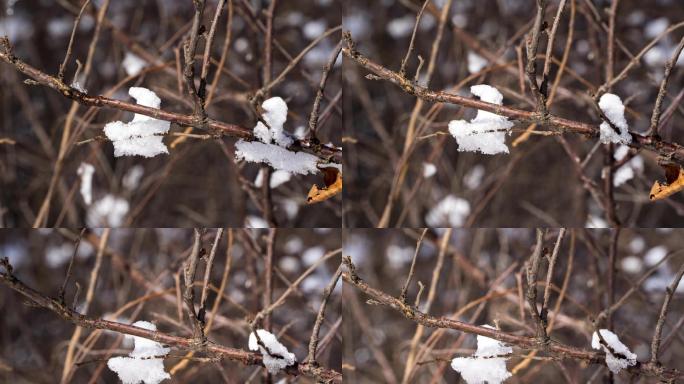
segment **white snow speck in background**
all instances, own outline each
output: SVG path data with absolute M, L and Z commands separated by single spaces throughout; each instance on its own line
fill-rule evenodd
M 600 126 L 600 139 L 603 144 L 614 143 L 627 144 L 631 143 L 632 138 L 628 130 L 628 125 L 625 118 L 624 113 L 625 108 L 619 96 L 607 92 L 606 94 L 602 95 L 599 101 L 599 106 L 607 118 L 620 130 L 620 134 L 618 135 L 608 122 L 602 122 Z
M 469 122 L 464 120 L 453 120 L 449 122 L 449 131 L 456 140 L 458 144 L 458 151 L 478 152 L 491 155 L 499 153 L 510 153 L 505 143 L 505 136 L 508 131 L 514 124 L 505 117 L 486 111 L 478 110 L 475 118 Z M 502 105 L 503 95 L 495 88 L 488 85 L 482 84 L 473 86 L 470 89 L 472 94 L 479 96 L 482 101 Z
M 431 227 L 440 227 L 445 226 L 458 227 L 462 226 L 470 212 L 470 205 L 467 200 L 457 197 L 454 195 L 448 195 L 443 199 L 428 212 L 425 219 L 427 224 Z
M 138 56 L 130 52 L 127 52 L 122 63 L 124 70 L 128 76 L 133 76 L 138 75 L 147 64 L 147 62 Z
M 613 176 L 613 183 L 616 188 L 633 178 L 635 174 L 643 172 L 644 164 L 642 157 L 640 155 L 636 155 L 626 163 L 616 170 Z M 622 145 L 615 150 L 614 157 L 616 161 L 620 161 L 628 155 L 629 150 L 629 146 Z
M 468 73 L 472 74 L 480 72 L 483 68 L 487 66 L 488 62 L 485 58 L 470 50 L 467 55 L 467 61 Z
M 170 349 L 164 347 L 159 343 L 149 339 L 133 336 L 135 347 L 128 357 L 114 357 L 109 359 L 107 364 L 110 369 L 118 374 L 119 377 L 124 384 L 136 384 L 140 383 L 149 384 L 157 384 L 166 379 L 170 379 L 170 374 L 164 371 L 163 358 L 158 357 L 168 355 Z M 156 326 L 150 322 L 144 321 L 137 321 L 131 325 L 152 331 L 156 331 Z
M 168 154 L 168 150 L 162 141 L 163 135 L 168 132 L 170 125 L 169 121 L 158 120 L 151 117 L 139 114 L 135 114 L 133 120 L 128 123 L 117 121 L 107 123 L 104 128 L 105 135 L 113 142 L 115 157 L 128 156 L 134 156 L 153 157 L 160 154 Z M 160 108 L 161 100 L 154 92 L 148 89 L 140 87 L 131 87 L 128 94 L 137 100 L 137 104 L 157 109 Z
M 250 333 L 248 344 L 250 350 L 255 351 L 259 351 L 263 357 L 263 363 L 270 374 L 276 374 L 282 369 L 294 364 L 296 360 L 295 354 L 289 352 L 288 349 L 277 340 L 276 336 L 264 329 L 257 329 L 257 333 L 263 345 L 269 350 L 265 350 L 258 342 L 254 332 Z
M 123 225 L 125 217 L 129 210 L 129 203 L 124 199 L 111 194 L 107 194 L 101 199 L 97 201 L 89 207 L 86 220 L 88 227 L 119 227 Z
M 92 177 L 95 170 L 94 166 L 88 163 L 82 162 L 77 170 L 77 174 L 81 177 L 80 188 L 80 192 L 83 198 L 86 205 L 90 205 L 92 202 Z
M 453 359 L 451 363 L 452 369 L 459 372 L 467 384 L 500 384 L 513 375 L 507 371 L 506 364 L 507 356 L 512 354 L 512 348 L 497 340 L 478 335 L 477 338 L 477 350 L 471 357 L 458 357 Z M 486 324 L 485 327 L 494 329 Z
M 423 165 L 423 177 L 425 178 L 429 178 L 435 175 L 437 170 L 436 166 L 432 163 L 424 162 Z
M 636 354 L 632 353 L 619 339 L 618 336 L 609 330 L 605 329 L 600 329 L 601 336 L 614 352 L 622 356 L 614 356 L 608 347 L 601 344 L 598 334 L 595 331 L 592 336 L 592 349 L 602 349 L 606 354 L 606 363 L 610 371 L 616 374 L 627 367 L 636 365 Z

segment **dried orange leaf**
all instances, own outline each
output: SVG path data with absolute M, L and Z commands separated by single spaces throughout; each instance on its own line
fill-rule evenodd
M 662 183 L 658 181 L 655 181 L 650 192 L 650 200 L 653 201 L 660 200 L 665 198 L 684 189 L 684 171 L 681 167 L 669 164 L 671 165 L 663 165 L 666 172 L 666 182 Z
M 316 184 L 312 185 L 307 197 L 307 203 L 310 204 L 318 203 L 326 200 L 338 194 L 342 191 L 343 182 L 342 181 L 342 173 L 337 168 L 327 167 L 322 169 L 324 176 L 325 187 L 319 188 Z

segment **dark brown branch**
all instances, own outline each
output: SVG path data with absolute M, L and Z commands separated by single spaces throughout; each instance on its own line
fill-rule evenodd
M 316 359 L 316 351 L 318 346 L 320 329 L 325 317 L 325 309 L 332 293 L 342 273 L 342 264 L 340 264 L 337 269 L 333 277 L 323 292 L 323 296 L 315 322 L 309 344 L 308 355 L 305 361 L 311 365 L 318 366 Z
M 408 94 L 430 102 L 454 104 L 486 111 L 524 122 L 533 123 L 552 126 L 559 130 L 594 137 L 599 137 L 599 124 L 591 124 L 563 118 L 550 114 L 543 116 L 538 113 L 486 102 L 476 99 L 461 96 L 442 91 L 434 91 L 416 84 L 402 77 L 397 73 L 386 68 L 372 61 L 354 49 L 350 36 L 345 33 L 345 38 L 350 46 L 343 48 L 342 53 L 381 79 L 395 84 Z M 684 149 L 681 145 L 672 143 L 630 132 L 632 139 L 631 147 L 639 149 L 647 149 L 659 155 L 670 158 L 680 164 L 684 164 Z
M 33 82 L 54 89 L 66 97 L 86 106 L 105 107 L 144 115 L 182 125 L 210 131 L 214 134 L 250 140 L 254 138 L 251 129 L 246 128 L 233 124 L 226 123 L 207 118 L 204 123 L 198 122 L 195 116 L 166 111 L 101 96 L 85 94 L 69 86 L 55 77 L 47 74 L 22 61 L 13 55 L 9 41 L 4 38 L 0 38 L 0 59 L 13 66 L 20 72 L 31 78 Z M 341 150 L 337 148 L 323 145 L 315 146 L 305 140 L 294 142 L 293 147 L 314 154 L 323 159 L 328 159 L 332 156 L 337 162 L 341 157 Z
M 494 329 L 475 325 L 448 318 L 428 315 L 392 296 L 386 293 L 368 286 L 356 273 L 355 268 L 349 257 L 343 259 L 349 271 L 342 274 L 342 278 L 346 283 L 350 284 L 372 298 L 376 304 L 386 306 L 399 312 L 407 319 L 427 327 L 451 329 L 467 333 L 479 335 L 505 342 L 522 349 L 541 349 L 538 337 L 520 336 Z M 543 348 L 545 352 L 557 359 L 576 359 L 591 363 L 605 364 L 605 353 L 589 351 L 555 342 L 551 342 Z M 637 365 L 628 368 L 629 372 L 636 375 L 643 375 L 656 377 L 662 380 L 672 380 L 684 378 L 684 373 L 674 369 L 666 369 L 651 363 L 637 363 Z
M 658 358 L 658 354 L 662 338 L 662 332 L 671 302 L 673 296 L 684 275 L 684 264 L 680 268 L 673 281 L 666 289 L 665 295 L 654 333 L 651 345 L 651 355 L 650 364 L 659 365 Z
M 200 230 L 194 228 L 193 245 L 191 251 L 183 267 L 184 282 L 185 286 L 183 297 L 188 312 L 188 316 L 193 328 L 193 337 L 200 342 L 204 342 L 205 338 L 203 330 L 204 328 L 204 322 L 195 309 L 194 300 L 194 280 L 196 271 L 200 258 L 200 254 L 202 250 L 201 240 L 202 234 Z
M 145 338 L 180 349 L 188 349 L 213 355 L 219 358 L 239 362 L 245 365 L 262 365 L 262 356 L 257 353 L 248 352 L 240 349 L 232 348 L 213 343 L 209 341 L 199 346 L 196 339 L 176 336 L 156 331 L 152 331 L 127 324 L 99 319 L 88 318 L 53 298 L 48 297 L 37 291 L 27 286 L 13 275 L 11 266 L 6 259 L 1 259 L 0 264 L 6 268 L 6 273 L 0 272 L 0 282 L 24 296 L 38 306 L 53 311 L 62 318 L 76 325 L 90 329 L 101 329 Z M 284 370 L 288 375 L 295 376 L 302 375 L 336 383 L 342 383 L 342 374 L 333 370 L 315 366 L 307 363 L 299 363 Z
M 657 139 L 659 130 L 658 128 L 660 117 L 662 104 L 664 97 L 667 92 L 667 87 L 673 67 L 677 61 L 684 47 L 684 37 L 682 37 L 672 56 L 665 66 L 663 77 L 661 81 L 659 91 L 655 103 L 651 118 L 649 130 L 648 130 L 647 134 Z

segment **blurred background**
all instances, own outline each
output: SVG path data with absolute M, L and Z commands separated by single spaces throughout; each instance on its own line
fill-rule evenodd
M 529 258 L 536 242 L 534 229 L 454 229 L 448 240 L 443 266 L 437 270 L 438 280 L 429 312 L 432 316 L 443 316 L 478 325 L 488 324 L 517 335 L 534 335 L 534 324 L 527 309 L 520 313 L 518 279 L 525 281 L 524 264 Z M 672 283 L 675 273 L 684 262 L 682 230 L 623 229 L 618 238 L 614 279 L 616 303 L 632 286 L 637 290 L 612 315 L 612 329 L 641 362 L 649 359 L 651 339 L 664 297 L 665 287 Z M 592 320 L 607 306 L 608 254 L 614 231 L 604 229 L 574 229 L 567 231 L 562 241 L 552 279 L 549 322 L 553 327 L 549 335 L 553 340 L 587 350 L 591 350 Z M 401 382 L 417 326 L 395 310 L 375 303 L 350 284 L 345 284 L 343 292 L 344 379 L 353 382 Z M 386 229 L 382 230 L 355 229 L 345 234 L 344 255 L 350 255 L 356 266 L 358 276 L 371 286 L 398 298 L 406 279 L 421 230 Z M 419 353 L 409 383 L 451 383 L 464 382 L 449 365 L 452 358 L 471 355 L 476 347 L 476 336 L 455 331 L 426 328 L 415 348 Z M 560 361 L 536 359 L 519 366 L 528 351 L 514 348 L 513 358 L 507 361 L 508 370 L 517 372 L 505 383 L 542 383 L 551 382 L 602 383 L 608 371 L 605 366 L 581 364 L 569 359 Z M 660 360 L 665 367 L 683 369 L 684 340 L 681 336 L 681 328 L 684 323 L 684 284 L 680 284 L 675 293 L 664 327 Z M 408 303 L 414 303 L 421 282 L 424 286 L 419 309 L 425 312 L 438 257 L 439 246 L 444 230 L 427 231 L 418 253 L 413 280 L 408 291 Z M 623 373 L 614 377 L 617 383 L 657 383 L 653 379 L 633 377 Z M 558 235 L 558 230 L 546 230 L 544 246 L 552 250 Z M 538 280 L 545 281 L 547 261 L 543 261 Z M 538 287 L 538 303 L 542 300 L 544 288 L 542 283 Z M 567 278 L 565 293 L 559 305 L 559 293 Z M 660 265 L 640 283 L 642 277 L 662 260 Z
M 132 114 L 108 109 L 81 107 L 76 111 L 69 148 L 45 226 L 129 226 L 144 227 L 241 226 L 260 227 L 265 225 L 261 212 L 248 195 L 254 191 L 259 197 L 258 164 L 235 164 L 233 139 L 189 139 L 169 149 L 170 154 L 148 159 L 140 157 L 114 157 L 112 143 L 104 139 L 102 128 L 108 121 L 130 121 Z M 128 95 L 128 87 L 141 86 L 153 90 L 162 100 L 161 109 L 188 114 L 192 112 L 192 102 L 185 92 L 179 93 L 176 59 L 180 45 L 191 25 L 194 10 L 192 1 L 110 0 L 92 60 L 92 68 L 87 79 L 76 79 L 88 92 L 134 102 Z M 7 227 L 30 226 L 34 221 L 48 189 L 71 101 L 45 87 L 24 85 L 24 76 L 3 62 L 0 66 L 0 193 L 0 224 Z M 230 24 L 231 34 L 216 91 L 207 109 L 210 118 L 252 129 L 256 123 L 256 117 L 247 97 L 262 86 L 264 10 L 269 1 L 227 1 L 218 23 L 212 49 L 208 80 L 213 81 L 217 66 L 226 46 L 227 29 Z M 1 0 L 0 5 L 0 35 L 7 35 L 18 57 L 42 71 L 55 76 L 64 57 L 75 18 L 84 2 L 80 0 Z M 306 47 L 327 30 L 340 24 L 341 6 L 328 0 L 279 2 L 274 15 L 274 35 L 273 72 L 275 77 Z M 308 121 L 323 69 L 340 37 L 339 32 L 318 43 L 271 93 L 286 100 L 290 111 L 284 129 L 300 138 L 308 132 Z M 339 197 L 320 204 L 306 206 L 306 196 L 313 183 L 322 184 L 322 175 L 297 176 L 272 185 L 271 196 L 275 221 L 279 227 L 338 227 L 341 213 Z M 341 144 L 341 60 L 330 73 L 322 102 L 318 136 L 322 143 Z M 96 0 L 86 7 L 75 36 L 72 57 L 64 77 L 71 83 L 77 66 L 75 60 L 84 63 L 95 31 L 97 13 L 106 1 Z M 92 205 L 86 205 L 78 192 L 79 180 L 77 170 L 83 161 L 94 166 Z M 207 0 L 203 23 L 209 30 L 218 1 Z M 114 220 L 97 213 L 104 208 L 120 212 Z M 183 132 L 187 128 L 172 124 L 171 133 Z M 178 137 L 169 135 L 163 142 L 169 147 Z M 204 40 L 200 38 L 198 57 L 204 53 Z M 198 78 L 201 56 L 196 68 Z M 232 19 L 228 14 L 232 3 Z
M 416 122 L 419 137 L 406 164 L 406 174 L 388 225 L 403 227 L 433 226 L 516 227 L 544 226 L 605 227 L 606 216 L 584 188 L 572 161 L 555 136 L 534 135 L 521 139 L 529 124 L 517 122 L 506 142 L 511 154 L 493 156 L 457 151 L 457 143 L 448 133 L 448 121 L 474 118 L 476 110 L 452 105 L 425 104 Z M 417 83 L 424 86 L 431 51 L 438 32 L 439 15 L 447 4 L 451 5 L 428 88 L 471 97 L 470 86 L 483 83 L 494 86 L 504 95 L 503 105 L 530 111 L 535 107 L 527 79 L 519 80 L 519 57 L 525 58 L 524 36 L 530 30 L 536 11 L 536 2 L 523 0 L 429 1 L 416 32 L 415 50 L 407 64 L 407 77 L 413 79 L 418 63 L 417 54 L 425 60 Z M 367 70 L 345 58 L 344 68 L 345 88 L 345 166 L 348 171 L 345 195 L 345 219 L 348 227 L 373 227 L 380 221 L 402 154 L 415 99 L 387 81 L 366 79 Z M 621 46 L 616 48 L 614 73 L 618 73 L 631 61 L 625 50 L 634 55 L 669 27 L 677 28 L 655 43 L 633 70 L 611 90 L 624 100 L 629 129 L 640 134 L 647 130 L 665 64 L 684 34 L 684 4 L 679 0 L 627 1 L 619 2 L 614 33 Z M 588 95 L 605 81 L 607 35 L 600 25 L 608 22 L 609 0 L 568 0 L 557 28 L 550 71 L 549 89 L 559 71 L 559 64 L 567 52 L 567 63 L 549 111 L 557 116 L 599 125 L 600 119 Z M 343 25 L 351 33 L 359 52 L 392 71 L 399 71 L 423 0 L 392 0 L 380 1 L 348 0 Z M 615 185 L 616 212 L 624 226 L 657 227 L 680 227 L 684 225 L 684 201 L 681 192 L 659 202 L 649 202 L 649 191 L 655 180 L 665 180 L 654 153 L 641 151 L 620 170 L 633 176 Z M 660 135 L 667 141 L 683 144 L 684 107 L 679 103 L 684 95 L 684 55 L 673 69 L 663 107 Z M 460 220 L 429 220 L 430 211 L 443 202 L 459 198 L 469 206 L 468 212 L 459 211 Z M 598 140 L 567 133 L 563 136 L 582 160 L 590 153 Z M 599 148 L 587 162 L 583 173 L 600 186 L 604 152 Z M 560 1 L 548 1 L 546 19 L 549 30 Z M 538 54 L 545 54 L 547 35 L 542 36 Z M 540 74 L 544 63 L 540 58 L 537 68 Z M 575 17 L 570 29 L 571 13 Z
M 176 276 L 191 249 L 193 230 L 187 229 L 111 229 L 93 300 L 88 307 L 88 316 L 129 323 L 144 319 L 155 323 L 159 331 L 189 338 L 193 334 L 184 308 L 179 315 L 176 297 Z M 336 230 L 283 229 L 277 231 L 274 246 L 273 299 L 279 298 L 296 279 L 304 277 L 299 286 L 271 315 L 272 331 L 300 362 L 306 357 L 312 329 L 325 289 L 340 263 L 339 253 L 326 256 L 341 247 L 341 233 Z M 75 327 L 49 310 L 33 307 L 19 294 L 0 283 L 0 383 L 54 383 L 60 381 L 68 344 Z M 213 289 L 220 286 L 224 273 L 228 271 L 223 296 L 208 334 L 209 340 L 229 347 L 248 350 L 249 321 L 264 307 L 262 299 L 265 285 L 264 258 L 267 241 L 265 230 L 234 229 L 224 231 L 217 249 L 211 275 L 207 305 L 210 310 L 217 296 Z M 8 257 L 14 268 L 14 274 L 24 283 L 46 295 L 57 298 L 79 231 L 61 230 L 7 230 L 0 231 L 0 257 Z M 126 356 L 133 346 L 118 333 L 84 330 L 74 352 L 79 364 L 68 382 L 117 382 L 116 375 L 105 366 L 108 356 Z M 226 360 L 220 362 L 189 360 L 187 366 L 173 374 L 170 383 L 261 382 L 264 369 Z M 341 281 L 326 306 L 326 317 L 321 328 L 318 361 L 324 367 L 341 371 Z M 73 275 L 65 295 L 67 303 L 71 303 L 76 293 L 75 283 L 81 287 L 75 307 L 82 311 L 102 231 L 87 231 L 74 260 Z M 210 250 L 216 234 L 215 230 L 208 230 L 203 237 L 203 248 Z M 168 372 L 180 362 L 179 358 L 167 358 L 164 363 Z M 289 377 L 286 382 L 314 383 L 305 377 Z M 200 262 L 195 279 L 201 281 L 204 275 L 204 262 Z M 171 355 L 182 356 L 188 351 L 172 349 Z M 199 301 L 201 289 L 196 289 L 196 300 Z M 273 381 L 284 379 L 279 374 Z M 213 318 L 207 309 L 207 319 Z

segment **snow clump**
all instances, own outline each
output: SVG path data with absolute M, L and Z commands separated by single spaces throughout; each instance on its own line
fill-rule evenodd
M 467 384 L 500 384 L 513 375 L 507 371 L 506 365 L 506 361 L 512 353 L 512 348 L 504 343 L 494 339 L 478 335 L 477 338 L 477 350 L 472 356 L 466 357 L 457 357 L 452 360 L 451 365 L 452 369 L 460 373 Z M 486 324 L 485 327 L 494 329 Z
M 632 353 L 619 339 L 618 336 L 609 330 L 605 329 L 600 329 L 601 336 L 608 345 L 610 349 L 601 343 L 597 333 L 595 331 L 592 336 L 592 348 L 597 349 L 602 349 L 606 354 L 606 363 L 610 371 L 616 374 L 627 367 L 636 365 L 636 354 Z M 612 355 L 614 351 L 616 355 Z
M 257 329 L 257 333 L 263 345 L 263 346 L 258 342 L 254 332 L 250 333 L 248 344 L 250 350 L 255 351 L 259 351 L 262 355 L 264 365 L 270 374 L 276 374 L 281 370 L 296 363 L 296 358 L 294 354 L 289 352 L 287 348 L 278 341 L 275 335 L 263 329 Z M 263 347 L 264 345 L 268 350 Z
M 478 152 L 491 155 L 499 153 L 510 153 L 505 143 L 505 136 L 508 131 L 514 124 L 505 117 L 486 111 L 478 110 L 476 117 L 469 122 L 464 120 L 453 120 L 449 122 L 449 131 L 456 140 L 459 146 L 458 151 Z M 471 86 L 471 93 L 479 97 L 483 101 L 499 105 L 502 105 L 503 95 L 495 88 L 485 84 Z
M 169 373 L 165 372 L 162 357 L 168 354 L 170 350 L 159 343 L 142 337 L 132 336 L 134 340 L 134 350 L 130 353 L 128 357 L 114 357 L 109 359 L 107 364 L 110 369 L 118 374 L 119 377 L 124 384 L 136 384 L 140 383 L 149 384 L 157 384 L 166 379 L 170 379 Z M 137 321 L 131 325 L 152 331 L 156 331 L 156 326 L 150 322 L 144 321 Z
M 600 129 L 600 139 L 603 144 L 613 143 L 626 144 L 631 143 L 632 138 L 628 130 L 628 125 L 625 118 L 624 113 L 625 108 L 619 96 L 607 92 L 606 94 L 602 95 L 599 101 L 599 106 L 605 115 L 615 127 L 616 126 L 620 131 L 619 135 L 607 121 L 601 122 Z

